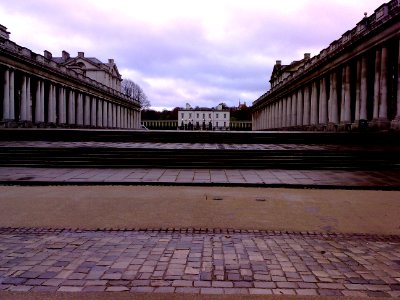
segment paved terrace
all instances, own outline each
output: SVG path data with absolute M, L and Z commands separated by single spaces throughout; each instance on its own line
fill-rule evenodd
M 55 184 L 79 184 L 140 185 L 192 185 L 237 186 L 280 187 L 339 188 L 368 189 L 383 189 L 396 190 L 400 189 L 400 171 L 354 171 L 332 170 L 281 170 L 277 169 L 261 170 L 187 169 L 158 169 L 90 168 L 40 168 L 18 167 L 0 167 L 0 183 L 4 184 L 31 185 L 38 184 L 42 185 Z
M 123 292 L 135 294 L 149 293 L 175 295 L 179 294 L 204 295 L 299 295 L 390 297 L 400 297 L 400 235 L 343 234 L 329 232 L 269 230 L 217 229 L 203 227 L 115 230 L 108 229 L 87 230 L 40 227 L 4 228 L 0 229 L 0 289 L 3 293 L 15 291 L 36 292 Z M 61 184 L 74 185 L 194 185 L 281 187 L 380 189 L 398 190 L 400 186 L 400 171 L 368 171 L 320 170 L 236 169 L 106 168 L 52 168 L 0 167 L 0 180 L 2 184 L 43 185 Z M 373 148 L 344 145 L 290 144 L 207 144 L 163 143 L 113 143 L 112 147 L 119 147 L 179 149 L 186 147 L 197 149 L 289 150 L 293 149 L 314 150 L 358 149 L 369 151 L 384 151 L 386 146 Z M 40 142 L 0 142 L 2 147 L 109 147 L 111 143 L 99 142 Z M 319 213 L 308 207 L 302 214 Z

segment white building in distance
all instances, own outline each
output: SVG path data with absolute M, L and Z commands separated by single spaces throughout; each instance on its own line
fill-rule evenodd
M 227 109 L 223 109 L 222 105 L 218 105 L 215 109 L 204 108 L 200 108 L 194 109 L 188 104 L 186 104 L 186 108 L 178 111 L 178 125 L 180 130 L 229 130 L 230 126 L 230 111 Z

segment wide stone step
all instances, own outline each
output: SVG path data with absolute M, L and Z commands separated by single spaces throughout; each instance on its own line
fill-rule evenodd
M 208 150 L 200 149 L 150 149 L 92 148 L 88 147 L 80 148 L 50 148 L 28 147 L 2 147 L 0 151 L 0 165 L 6 166 L 68 167 L 111 167 L 152 168 L 156 167 L 171 168 L 247 168 L 252 169 L 269 168 L 292 169 L 400 169 L 400 157 L 397 151 L 388 151 L 384 153 L 377 151 L 315 151 L 287 150 L 281 151 L 273 150 L 269 151 L 251 150 L 224 150 L 214 149 Z

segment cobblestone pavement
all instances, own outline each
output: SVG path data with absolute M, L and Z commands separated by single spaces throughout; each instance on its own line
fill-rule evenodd
M 0 290 L 13 291 L 116 291 L 167 293 L 215 294 L 269 294 L 343 296 L 377 296 L 400 297 L 400 236 L 339 235 L 329 234 L 197 229 L 139 231 L 84 231 L 37 229 L 16 229 L 2 228 L 0 232 Z
M 377 188 L 383 188 L 396 189 L 400 187 L 400 171 L 375 171 L 333 170 L 290 170 L 268 169 L 261 170 L 199 169 L 143 169 L 103 168 L 99 169 L 91 168 L 39 168 L 17 167 L 0 167 L 0 182 L 7 183 L 31 183 L 35 182 L 70 183 L 80 183 L 137 184 L 201 184 L 232 185 L 281 186 L 311 186 Z

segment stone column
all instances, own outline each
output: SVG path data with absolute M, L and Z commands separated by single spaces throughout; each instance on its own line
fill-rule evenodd
M 99 98 L 98 100 L 97 107 L 97 127 L 102 127 L 103 125 L 103 100 Z
M 351 121 L 351 114 L 350 83 L 350 66 L 346 65 L 343 69 L 342 93 L 341 106 L 341 117 L 340 122 L 343 124 L 350 123 Z
M 328 112 L 329 118 L 329 122 L 335 125 L 339 123 L 338 107 L 337 90 L 337 76 L 335 71 L 331 74 L 330 79 L 330 96 L 329 101 L 330 107 L 329 105 L 330 111 Z
M 121 110 L 121 126 L 122 128 L 126 128 L 125 121 L 125 107 L 122 107 Z
M 77 125 L 78 125 L 82 126 L 84 123 L 84 115 L 83 100 L 83 96 L 81 92 L 78 92 L 77 99 L 77 106 L 76 110 L 77 112 L 76 121 Z
M 14 121 L 15 119 L 15 98 L 14 79 L 14 71 L 15 70 L 11 69 L 9 71 L 9 102 L 8 119 Z
M 286 102 L 287 106 L 286 111 L 286 127 L 290 127 L 291 126 L 292 118 L 292 99 L 290 95 L 288 97 L 287 95 Z
M 291 117 L 291 126 L 296 126 L 297 122 L 297 94 L 296 92 L 292 94 L 292 98 Z
M 9 120 L 10 118 L 10 73 L 8 69 L 7 68 L 4 72 L 4 85 L 3 92 L 4 90 L 3 97 L 3 120 Z
M 117 127 L 119 128 L 123 127 L 121 125 L 121 107 L 122 106 L 118 105 L 118 114 L 117 123 Z
M 117 125 L 117 115 L 116 104 L 112 104 L 113 112 L 113 128 L 116 128 L 117 127 L 116 123 Z
M 48 99 L 48 123 L 56 123 L 56 103 L 55 86 L 51 83 L 49 84 Z
M 35 123 L 43 122 L 42 117 L 41 119 L 43 109 L 44 109 L 41 105 L 41 85 L 42 83 L 40 79 L 37 80 L 36 90 L 36 94 L 35 101 L 36 99 L 35 106 Z
M 320 81 L 320 86 L 319 105 L 319 124 L 323 124 L 324 126 L 327 122 L 328 118 L 327 114 L 328 110 L 327 103 L 326 82 L 326 78 L 324 77 L 322 77 Z
M 282 101 L 282 122 L 281 127 L 284 128 L 282 127 L 287 127 L 287 98 L 285 97 L 283 97 L 281 101 Z
M 357 124 L 360 119 L 360 105 L 361 85 L 361 60 L 359 59 L 357 60 L 356 79 L 356 83 L 355 81 L 356 89 L 355 101 L 354 124 L 355 122 L 357 127 Z
M 299 89 L 297 95 L 297 110 L 296 125 L 301 126 L 303 125 L 303 96 L 302 89 Z
M 15 85 L 14 78 L 14 70 L 10 69 L 9 72 L 9 119 L 11 120 L 15 120 L 15 96 L 14 83 Z
M 91 125 L 91 121 L 90 119 L 91 113 L 90 104 L 91 100 L 89 95 L 85 95 L 84 98 L 84 124 L 85 126 L 89 126 Z
M 75 118 L 76 114 L 75 105 L 75 92 L 72 90 L 69 91 L 68 109 L 68 124 L 70 125 L 74 125 L 76 120 Z
M 27 112 L 27 121 L 32 121 L 33 117 L 32 115 L 33 111 L 32 109 L 31 84 L 31 80 L 30 76 L 27 76 L 27 83 L 26 81 L 27 87 L 26 97 L 27 99 L 27 108 L 26 106 Z
M 376 51 L 375 64 L 375 69 L 374 90 L 374 94 L 373 115 L 373 119 L 376 120 L 378 119 L 379 115 L 380 92 L 380 81 L 381 61 L 381 49 L 377 49 Z
M 65 124 L 66 122 L 66 92 L 65 87 L 60 87 L 59 90 L 59 104 L 58 108 L 59 114 L 59 124 Z
M 282 103 L 280 99 L 279 99 L 277 103 L 277 113 L 276 124 L 275 128 L 277 128 L 281 127 L 282 122 L 281 124 L 282 108 Z
M 400 130 L 400 39 L 399 42 L 399 49 L 397 65 L 397 79 L 398 77 L 397 84 L 397 98 L 396 117 L 392 121 L 391 126 L 393 129 Z
M 26 121 L 27 119 L 27 83 L 26 76 L 22 74 L 21 96 L 20 111 L 20 121 Z
M 309 86 L 306 86 L 304 89 L 304 96 L 303 100 L 304 104 L 303 115 L 303 125 L 310 125 L 310 97 Z
M 41 110 L 41 119 L 43 123 L 45 120 L 45 84 L 43 80 L 41 83 L 40 98 L 40 100 L 41 104 L 40 104 L 42 109 Z
M 359 120 L 367 120 L 367 58 L 364 54 L 361 60 L 360 85 L 360 116 Z
M 317 86 L 316 81 L 313 81 L 312 83 L 311 94 L 311 98 L 310 117 L 310 121 L 311 125 L 317 125 L 318 123 L 318 103 Z
M 388 106 L 387 91 L 387 47 L 383 45 L 381 52 L 381 58 L 380 75 L 379 94 L 380 98 L 379 107 L 379 114 L 378 114 L 380 122 L 384 123 L 388 122 L 388 111 L 387 104 Z
M 108 104 L 106 100 L 103 100 L 103 127 L 106 128 L 108 127 Z
M 96 127 L 97 123 L 97 99 L 94 97 L 92 97 L 91 112 L 91 124 L 89 124 L 93 127 Z

